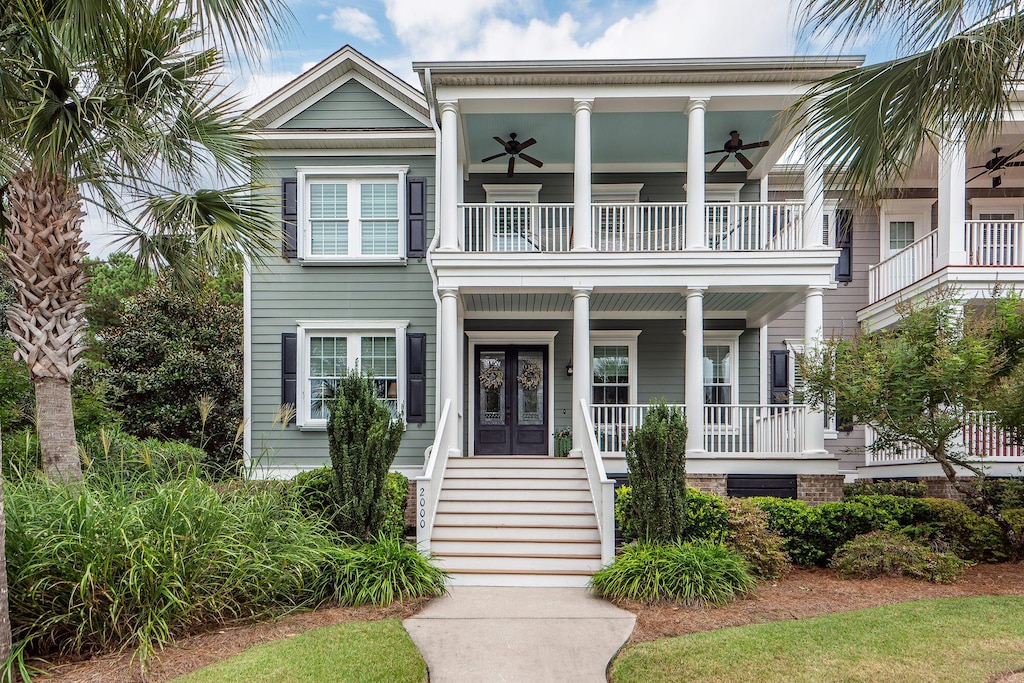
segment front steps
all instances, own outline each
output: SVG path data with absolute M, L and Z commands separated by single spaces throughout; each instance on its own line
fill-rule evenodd
M 450 574 L 452 585 L 531 586 L 585 586 L 591 575 L 600 568 L 601 548 L 594 507 L 582 459 L 517 456 L 499 457 L 472 457 L 449 459 L 442 486 L 431 541 L 431 551 Z

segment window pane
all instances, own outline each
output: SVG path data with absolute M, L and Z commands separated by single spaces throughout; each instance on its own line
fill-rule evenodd
M 594 383 L 629 383 L 628 373 L 629 365 L 628 346 L 594 346 Z
M 309 345 L 309 395 L 311 419 L 326 419 L 328 402 L 333 396 L 340 377 L 347 369 L 347 337 L 311 337 Z
M 392 336 L 363 336 L 361 340 L 361 368 L 365 372 L 376 377 L 397 376 L 396 338 Z
M 316 255 L 348 255 L 348 221 L 328 220 L 311 220 L 310 226 L 311 234 L 311 254 Z
M 980 213 L 978 217 L 979 220 L 999 222 L 1016 220 L 1014 213 L 993 213 Z
M 348 219 L 348 214 L 347 202 L 348 198 L 348 186 L 344 183 L 310 183 L 310 219 Z
M 914 242 L 914 221 L 891 221 L 889 224 L 889 248 L 892 250 L 900 250 L 905 248 Z
M 705 404 L 713 405 L 718 404 L 731 404 L 733 396 L 732 381 L 732 345 L 706 345 L 704 349 L 703 368 L 704 400 Z
M 399 230 L 398 211 L 398 183 L 363 183 L 360 187 L 360 203 L 362 250 L 363 255 L 397 255 Z

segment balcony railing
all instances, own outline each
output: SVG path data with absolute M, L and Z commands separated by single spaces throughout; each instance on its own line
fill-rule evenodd
M 892 256 L 869 268 L 869 301 L 874 303 L 906 287 L 935 272 L 935 256 L 937 249 L 937 232 L 933 231 Z
M 1016 442 L 1012 434 L 1000 428 L 996 422 L 994 413 L 990 411 L 971 411 L 966 424 L 950 445 L 951 449 L 958 454 L 964 455 L 967 460 L 977 462 L 1024 462 L 1024 448 Z M 915 463 L 930 460 L 922 447 L 908 443 L 897 447 L 876 451 L 868 449 L 866 453 L 866 465 Z M 875 439 L 875 431 L 866 426 L 866 442 L 869 446 Z
M 1024 265 L 1024 251 L 1024 221 L 979 221 L 965 221 L 965 247 L 968 258 L 968 265 L 977 266 L 1017 266 Z
M 573 247 L 573 204 L 486 204 L 460 204 L 464 250 L 472 252 L 567 252 Z M 705 247 L 715 251 L 789 251 L 803 248 L 802 204 L 797 202 L 775 202 L 771 203 L 719 203 L 707 205 L 705 215 Z M 649 253 L 682 251 L 686 246 L 686 205 L 682 203 L 601 203 L 592 205 L 592 245 L 595 251 L 613 253 Z
M 804 421 L 806 417 L 806 407 L 802 405 L 705 405 L 705 449 L 711 454 L 770 456 L 796 455 L 804 450 Z M 630 437 L 642 423 L 649 409 L 649 405 L 630 404 L 626 405 L 592 405 L 592 414 L 598 443 L 603 452 L 611 454 L 623 454 Z M 677 405 L 685 411 L 686 406 Z

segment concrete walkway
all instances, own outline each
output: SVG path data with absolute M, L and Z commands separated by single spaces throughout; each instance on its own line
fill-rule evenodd
M 632 632 L 635 621 L 634 615 L 592 596 L 583 588 L 450 587 L 450 595 L 434 600 L 418 615 L 403 622 L 426 662 L 431 683 L 491 683 L 517 681 L 535 683 L 601 683 L 606 680 L 605 671 L 608 663 Z

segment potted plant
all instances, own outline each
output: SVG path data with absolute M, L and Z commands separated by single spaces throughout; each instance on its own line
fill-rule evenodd
M 560 429 L 555 433 L 555 457 L 567 457 L 572 448 L 572 428 L 567 426 Z

